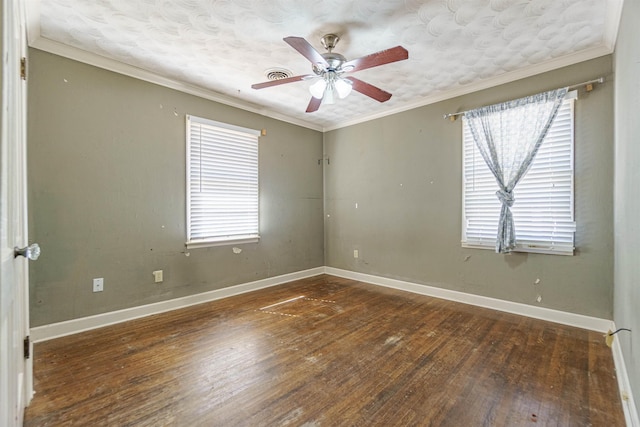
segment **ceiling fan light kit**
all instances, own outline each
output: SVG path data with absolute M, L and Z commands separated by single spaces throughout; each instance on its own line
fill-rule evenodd
M 323 100 L 325 104 L 332 104 L 336 94 L 341 99 L 345 98 L 352 92 L 352 83 L 348 80 L 340 77 L 333 73 L 326 73 L 308 88 L 312 96 L 318 99 Z
M 332 51 L 340 39 L 336 34 L 326 34 L 320 41 L 327 52 L 321 54 L 303 38 L 290 36 L 282 39 L 311 62 L 313 74 L 289 77 L 252 85 L 253 89 L 259 89 L 309 79 L 318 79 L 309 88 L 312 98 L 305 112 L 313 112 L 318 110 L 321 104 L 334 104 L 337 97 L 341 99 L 345 98 L 354 90 L 380 102 L 384 102 L 391 98 L 391 94 L 368 83 L 353 77 L 343 77 L 344 74 L 403 60 L 408 59 L 408 51 L 401 46 L 377 52 L 348 62 L 343 55 Z
M 322 80 L 318 80 L 308 88 L 311 94 L 314 98 L 321 99 L 323 98 L 327 85 L 326 81 L 321 79 Z
M 336 90 L 337 92 L 339 97 L 342 99 L 346 97 L 351 93 L 352 89 L 352 85 L 350 81 L 346 79 L 340 78 L 334 82 L 335 91 Z

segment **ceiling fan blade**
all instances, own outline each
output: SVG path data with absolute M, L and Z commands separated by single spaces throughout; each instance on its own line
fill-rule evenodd
M 391 98 L 392 94 L 385 91 L 377 87 L 356 78 L 350 76 L 348 77 L 342 77 L 352 82 L 352 89 L 372 98 L 380 102 L 385 102 Z
M 374 53 L 354 60 L 348 61 L 342 65 L 342 69 L 353 72 L 378 66 L 390 63 L 408 59 L 408 51 L 400 45 L 392 48 Z
M 269 81 L 252 85 L 251 87 L 254 89 L 259 89 L 295 82 L 304 80 L 309 77 L 316 77 L 313 75 L 300 75 L 287 78 Z
M 314 112 L 318 110 L 321 104 L 322 100 L 314 97 L 312 97 L 306 111 L 308 113 Z
M 330 65 L 328 63 L 317 50 L 302 37 L 297 37 L 292 36 L 282 39 L 306 58 L 313 64 L 319 64 L 324 67 L 328 67 Z

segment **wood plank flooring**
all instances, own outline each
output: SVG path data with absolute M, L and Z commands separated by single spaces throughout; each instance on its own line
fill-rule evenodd
M 324 275 L 37 344 L 35 348 L 35 397 L 25 414 L 25 426 L 456 426 L 625 426 L 610 349 L 604 344 L 603 334 Z

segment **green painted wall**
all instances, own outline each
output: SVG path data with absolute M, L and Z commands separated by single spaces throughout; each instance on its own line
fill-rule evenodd
M 640 408 L 640 326 L 640 84 L 640 30 L 637 25 L 640 20 L 640 1 L 625 1 L 615 55 L 615 73 L 616 77 L 615 108 L 615 213 L 614 221 L 615 233 L 615 292 L 614 319 L 617 327 L 630 328 L 632 333 L 622 332 L 616 335 L 620 342 L 636 404 L 636 408 Z
M 36 263 L 31 263 L 30 280 L 31 325 L 37 326 L 194 294 L 323 265 L 323 171 L 317 160 L 322 157 L 322 133 L 220 104 L 40 51 L 32 48 L 29 52 L 28 145 L 30 239 L 41 244 L 43 254 Z M 236 246 L 244 250 L 236 255 L 229 246 L 185 251 L 185 114 L 190 114 L 245 127 L 267 130 L 267 136 L 260 138 L 260 174 L 261 242 Z M 92 293 L 92 279 L 96 277 L 105 277 L 105 290 L 101 293 Z M 151 271 L 164 269 L 164 282 L 155 285 Z
M 36 326 L 184 296 L 323 265 L 399 279 L 486 296 L 604 318 L 613 318 L 613 109 L 612 56 L 608 56 L 493 88 L 324 134 L 324 154 L 331 160 L 321 168 L 323 134 L 32 49 L 29 82 L 29 169 L 31 238 L 42 245 L 43 257 L 31 266 L 31 325 Z M 597 77 L 605 76 L 608 81 L 589 94 L 581 90 L 576 107 L 576 255 L 572 257 L 534 254 L 498 255 L 489 250 L 461 248 L 461 123 L 441 119 L 443 114 L 494 103 Z M 261 210 L 261 243 L 242 246 L 242 254 L 234 254 L 229 246 L 185 251 L 184 132 L 185 113 L 269 131 L 260 144 Z M 105 292 L 91 293 L 91 278 L 105 277 Z M 152 270 L 164 269 L 165 283 L 153 284 Z M 361 253 L 358 259 L 352 257 L 355 248 Z
M 570 312 L 611 319 L 613 303 L 613 106 L 612 56 L 601 58 L 376 120 L 325 133 L 325 155 L 330 158 L 330 164 L 325 166 L 325 262 L 328 266 Z M 461 248 L 462 121 L 451 122 L 442 118 L 444 114 L 496 103 L 603 76 L 608 80 L 589 94 L 581 90 L 576 105 L 575 190 L 576 244 L 576 256 L 529 254 L 499 255 L 490 250 Z M 353 249 L 359 249 L 359 259 L 353 257 Z

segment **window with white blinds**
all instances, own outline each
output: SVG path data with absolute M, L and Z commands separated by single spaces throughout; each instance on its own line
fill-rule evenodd
M 574 219 L 574 183 L 573 160 L 574 134 L 574 103 L 576 91 L 568 94 L 538 152 L 530 169 L 514 189 L 515 202 L 511 208 L 515 225 L 517 251 L 572 255 L 574 248 L 574 235 L 576 227 Z M 464 247 L 470 247 L 495 249 L 496 240 L 501 204 L 495 193 L 499 189 L 495 179 L 478 151 L 467 123 L 463 120 L 463 228 L 462 243 Z
M 259 214 L 258 141 L 260 131 L 239 127 L 193 116 L 187 116 L 187 248 L 259 241 Z

